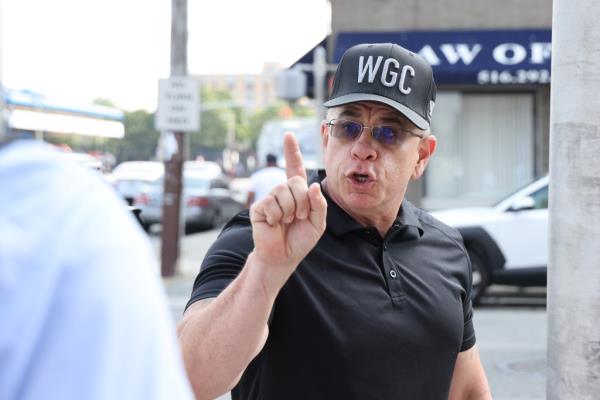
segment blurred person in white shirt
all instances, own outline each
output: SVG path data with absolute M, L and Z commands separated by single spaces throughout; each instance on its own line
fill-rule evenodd
M 184 370 L 171 316 L 158 272 L 158 265 L 147 238 L 125 205 L 102 179 L 49 146 L 32 140 L 12 140 L 0 137 L 0 327 L 0 399 L 192 399 L 192 393 Z
M 269 194 L 273 188 L 279 184 L 287 182 L 287 177 L 285 171 L 277 165 L 277 157 L 273 154 L 267 154 L 266 159 L 266 166 L 253 173 L 250 177 L 250 188 L 246 205 L 247 209 L 255 202 L 260 200 Z

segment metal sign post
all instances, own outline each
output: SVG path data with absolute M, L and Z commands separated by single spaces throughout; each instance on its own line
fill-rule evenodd
M 186 152 L 185 145 L 184 131 L 194 131 L 198 129 L 198 93 L 197 85 L 187 77 L 187 0 L 172 0 L 171 43 L 171 78 L 167 80 L 161 80 L 159 84 L 159 104 L 155 120 L 156 129 L 164 132 L 161 138 L 161 143 L 165 166 L 162 221 L 161 262 L 161 270 L 162 276 L 167 277 L 175 274 L 179 254 L 179 250 L 182 186 L 182 173 L 184 160 Z

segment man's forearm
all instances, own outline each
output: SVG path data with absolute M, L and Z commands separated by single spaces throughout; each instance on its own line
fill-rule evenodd
M 492 398 L 487 380 L 479 355 L 477 345 L 459 354 L 456 362 L 448 399 L 451 400 L 491 400 Z
M 278 290 L 274 291 L 272 285 L 265 285 L 260 264 L 251 255 L 239 276 L 216 298 L 208 304 L 194 304 L 186 312 L 178 327 L 178 333 L 189 378 L 198 399 L 212 399 L 228 391 L 236 384 L 246 367 L 264 346 L 268 333 L 267 322 Z

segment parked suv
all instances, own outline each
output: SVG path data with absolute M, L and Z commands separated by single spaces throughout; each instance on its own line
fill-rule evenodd
M 518 190 L 492 207 L 450 209 L 430 212 L 434 217 L 459 230 L 463 237 L 465 245 L 470 257 L 473 270 L 473 302 L 477 303 L 491 283 L 524 286 L 546 286 L 546 280 L 548 249 L 548 177 L 545 176 Z

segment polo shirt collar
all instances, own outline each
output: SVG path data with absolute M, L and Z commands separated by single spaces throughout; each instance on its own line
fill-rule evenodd
M 364 230 L 369 228 L 362 225 L 343 210 L 336 202 L 331 199 L 323 189 L 322 182 L 326 175 L 324 170 L 320 170 L 309 177 L 309 184 L 317 182 L 321 185 L 321 190 L 325 197 L 328 203 L 327 218 L 327 228 L 338 237 L 353 231 Z M 420 238 L 424 232 L 423 228 L 415 212 L 415 208 L 408 200 L 404 199 L 402 203 L 396 219 L 388 232 L 387 236 L 395 235 L 401 231 L 407 231 L 408 235 L 416 239 Z
M 415 227 L 418 231 L 419 237 L 423 235 L 424 231 L 423 227 L 421 223 L 416 214 L 416 207 L 411 203 L 408 200 L 404 199 L 399 210 L 398 215 L 394 224 L 399 224 L 401 227 L 406 226 Z

